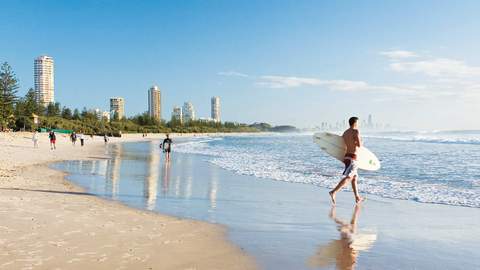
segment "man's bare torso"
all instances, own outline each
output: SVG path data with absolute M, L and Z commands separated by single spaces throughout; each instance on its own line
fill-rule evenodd
M 359 132 L 357 129 L 349 128 L 344 132 L 342 136 L 347 147 L 347 149 L 346 153 L 355 154 L 356 154 L 357 148 L 361 146 L 360 138 L 359 136 Z

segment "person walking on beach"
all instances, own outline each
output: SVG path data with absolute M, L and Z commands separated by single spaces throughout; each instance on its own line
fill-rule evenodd
M 166 155 L 166 161 L 170 161 L 170 157 L 172 141 L 169 137 L 169 134 L 166 134 L 166 137 L 163 142 L 160 146 L 162 149 L 163 147 L 163 151 Z
M 38 132 L 35 130 L 33 134 L 32 139 L 34 146 L 34 148 L 38 148 Z
M 83 148 L 84 144 L 84 139 L 85 141 L 84 136 L 81 132 L 79 135 L 78 133 L 78 137 L 80 140 L 81 145 Z
M 77 138 L 77 134 L 73 131 L 70 136 L 70 137 L 72 144 L 73 145 L 75 146 Z
M 349 122 L 350 128 L 345 131 L 342 136 L 347 148 L 346 153 L 344 159 L 345 168 L 343 172 L 343 176 L 344 176 L 334 189 L 329 192 L 333 204 L 337 203 L 336 202 L 336 193 L 340 190 L 351 181 L 352 188 L 354 193 L 356 203 L 360 203 L 363 199 L 359 194 L 357 184 L 358 174 L 357 153 L 357 149 L 362 146 L 362 144 L 358 128 L 358 117 L 350 117 Z
M 104 137 L 103 135 L 105 145 L 107 145 L 108 141 L 108 137 L 106 133 L 105 132 Z
M 50 131 L 49 133 L 49 137 L 51 150 L 52 150 L 56 149 L 56 136 L 54 131 Z

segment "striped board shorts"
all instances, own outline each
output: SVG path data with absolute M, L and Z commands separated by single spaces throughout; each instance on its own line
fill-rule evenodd
M 356 161 L 357 156 L 354 154 L 347 153 L 344 158 L 344 160 L 345 168 L 343 172 L 343 176 L 350 177 L 358 176 L 358 168 L 357 159 Z

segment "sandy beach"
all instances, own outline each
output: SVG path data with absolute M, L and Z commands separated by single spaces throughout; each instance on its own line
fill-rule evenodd
M 203 222 L 182 219 L 134 209 L 113 201 L 104 200 L 87 193 L 82 189 L 65 180 L 65 174 L 49 168 L 49 163 L 65 160 L 100 159 L 107 159 L 103 139 L 99 137 L 87 138 L 85 147 L 72 146 L 67 136 L 57 134 L 57 150 L 50 150 L 46 134 L 39 134 L 39 149 L 34 149 L 30 133 L 2 133 L 0 137 L 0 196 L 2 216 L 2 222 L 0 226 L 0 269 L 207 269 L 255 269 L 255 263 L 239 248 L 230 243 L 225 237 L 225 228 Z M 113 138 L 111 142 L 142 140 L 141 135 L 136 135 L 123 138 Z

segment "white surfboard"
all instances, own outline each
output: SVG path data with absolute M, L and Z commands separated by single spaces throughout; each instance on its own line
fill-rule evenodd
M 324 132 L 319 133 L 315 133 L 313 136 L 314 142 L 320 146 L 320 148 L 333 157 L 343 162 L 346 151 L 346 146 L 343 137 L 332 133 Z M 359 169 L 374 171 L 380 169 L 380 162 L 376 156 L 369 150 L 363 146 L 357 149 L 357 157 L 358 165 Z

